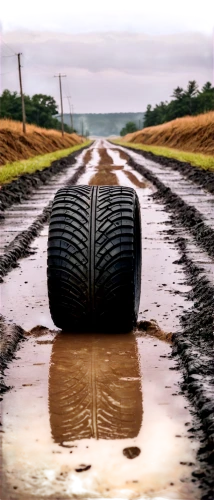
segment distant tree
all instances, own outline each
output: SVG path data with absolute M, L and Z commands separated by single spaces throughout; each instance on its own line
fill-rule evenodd
M 180 100 L 182 99 L 184 94 L 184 90 L 180 87 L 178 86 L 177 88 L 173 90 L 173 91 L 172 97 L 175 99 Z
M 149 103 L 147 106 L 147 107 L 144 118 L 144 127 L 148 127 L 153 125 L 154 123 L 152 107 Z
M 26 117 L 27 123 L 32 124 L 49 129 L 53 128 L 54 129 L 60 130 L 61 126 L 60 121 L 55 117 L 58 113 L 57 104 L 55 100 L 52 96 L 43 94 L 36 94 L 31 97 L 27 95 L 24 96 L 25 104 Z M 22 121 L 22 112 L 21 99 L 20 95 L 16 92 L 11 92 L 5 89 L 0 97 L 0 114 L 1 118 L 9 118 L 15 120 Z M 65 124 L 64 129 L 66 132 L 71 133 L 71 127 Z
M 198 85 L 194 79 L 193 81 L 189 81 L 188 84 L 187 89 L 184 94 L 188 109 L 188 113 L 186 113 L 191 115 L 195 113 L 193 112 L 196 111 L 197 106 L 196 97 L 197 97 L 199 93 L 199 89 Z
M 124 126 L 120 132 L 120 135 L 123 136 L 127 135 L 125 134 L 136 132 L 138 129 L 135 123 L 133 122 L 127 122 L 125 126 L 125 128 Z
M 214 110 L 214 88 L 210 82 L 206 82 L 199 93 L 199 95 L 197 99 L 199 104 L 199 112 L 207 112 L 213 110 Z
M 147 127 L 160 124 L 181 117 L 189 115 L 195 115 L 209 111 L 214 110 L 214 88 L 210 82 L 205 83 L 200 92 L 197 82 L 194 80 L 188 82 L 187 88 L 186 90 L 178 86 L 173 90 L 171 102 L 162 102 L 158 104 L 152 109 L 150 103 L 147 107 L 145 115 L 144 127 Z

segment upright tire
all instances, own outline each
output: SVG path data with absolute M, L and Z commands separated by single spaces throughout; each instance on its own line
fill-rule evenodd
M 139 201 L 135 189 L 119 186 L 78 186 L 62 188 L 55 194 L 50 221 L 48 243 L 48 265 L 47 269 L 49 302 L 51 316 L 56 326 L 65 330 L 74 331 L 130 331 L 136 323 L 139 308 L 141 275 L 141 230 Z

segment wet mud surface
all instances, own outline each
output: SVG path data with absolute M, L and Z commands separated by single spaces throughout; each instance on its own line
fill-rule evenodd
M 10 269 L 16 266 L 18 259 L 25 257 L 29 254 L 29 245 L 35 238 L 39 233 L 43 226 L 49 219 L 51 211 L 52 205 L 52 201 L 47 205 L 42 212 L 30 226 L 25 230 L 20 233 L 6 246 L 4 254 L 0 258 L 0 283 L 4 276 L 8 273 Z M 71 185 L 76 184 L 77 180 L 83 173 L 85 169 L 85 166 L 80 166 L 78 170 L 66 184 L 67 185 Z
M 114 171 L 116 169 L 122 168 L 123 167 L 115 166 L 114 164 L 111 156 L 108 155 L 107 149 L 102 147 L 98 149 L 98 153 L 100 158 L 97 166 L 95 175 L 93 175 L 89 181 L 89 185 L 118 185 L 118 179 Z
M 213 194 L 214 194 L 214 173 L 210 171 L 201 169 L 199 167 L 193 166 L 186 162 L 182 162 L 178 160 L 176 160 L 153 154 L 153 153 L 135 149 L 137 153 L 145 158 L 157 163 L 161 165 L 165 168 L 174 169 L 172 170 L 178 171 L 186 178 L 202 187 L 206 190 Z
M 173 353 L 179 355 L 180 366 L 185 367 L 185 372 L 183 389 L 188 391 L 190 399 L 194 404 L 196 409 L 195 414 L 200 416 L 202 424 L 206 437 L 204 444 L 201 448 L 200 459 L 209 465 L 202 466 L 202 471 L 197 473 L 201 478 L 201 482 L 205 484 L 205 488 L 209 485 L 210 492 L 203 498 L 213 498 L 213 476 L 211 466 L 214 459 L 214 364 L 213 356 L 214 306 L 213 245 L 214 237 L 212 226 L 214 213 L 212 209 L 207 211 L 207 218 L 206 223 L 201 213 L 193 207 L 188 206 L 187 202 L 182 199 L 169 189 L 154 171 L 149 170 L 147 164 L 145 167 L 134 162 L 132 155 L 128 163 L 132 165 L 157 187 L 157 192 L 153 195 L 154 199 L 162 202 L 170 216 L 170 222 L 173 229 L 166 230 L 166 238 L 173 238 L 181 256 L 175 263 L 185 268 L 187 278 L 186 282 L 190 285 L 191 289 L 187 296 L 194 303 L 190 309 L 180 316 L 180 322 L 181 328 L 173 338 Z M 196 246 L 191 244 L 195 249 L 195 255 L 188 251 L 189 243 L 189 234 L 185 234 L 184 228 L 188 228 L 196 241 Z M 197 244 L 207 251 L 207 255 L 201 256 Z M 214 199 L 210 199 L 213 208 Z M 200 425 L 196 427 L 196 431 L 200 429 Z M 175 182 L 174 189 L 178 188 Z M 190 181 L 195 180 L 192 176 Z M 195 202 L 197 207 L 197 196 Z
M 199 245 L 206 250 L 208 254 L 213 258 L 214 256 L 214 248 L 213 244 L 214 238 L 214 229 L 205 223 L 203 216 L 195 206 L 191 206 L 168 187 L 164 183 L 164 182 L 146 167 L 137 163 L 130 157 L 129 164 L 131 165 L 147 179 L 153 183 L 157 187 L 158 191 L 156 194 L 156 198 L 164 202 L 166 209 L 174 213 L 174 222 L 179 218 L 181 224 L 185 226 L 192 234 Z M 213 210 L 212 212 L 212 220 L 213 218 Z
M 49 313 L 46 278 L 47 219 L 42 221 L 40 229 L 23 246 L 23 252 L 10 261 L 11 270 L 2 283 L 2 329 L 1 340 L 4 379 L 2 411 L 3 417 L 2 450 L 4 500 L 54 498 L 122 498 L 194 500 L 201 498 L 211 500 L 213 489 L 212 467 L 213 455 L 213 368 L 212 349 L 214 273 L 211 246 L 209 242 L 212 218 L 205 220 L 203 214 L 196 208 L 202 221 L 197 219 L 200 236 L 197 240 L 189 222 L 177 214 L 188 204 L 186 186 L 178 180 L 173 193 L 169 185 L 171 176 L 165 179 L 150 164 L 142 165 L 142 157 L 137 164 L 136 157 L 130 161 L 126 151 L 111 146 L 105 141 L 98 141 L 75 164 L 56 180 L 61 185 L 68 183 L 86 184 L 105 169 L 116 176 L 117 183 L 135 187 L 141 202 L 143 249 L 141 296 L 138 328 L 130 334 L 82 335 L 56 331 Z M 42 204 L 40 195 L 35 198 L 25 220 L 19 216 L 26 209 L 25 202 L 15 205 L 21 213 L 5 210 L 4 229 L 7 236 L 2 245 L 4 257 L 9 255 L 17 238 L 31 227 L 51 202 L 57 186 L 53 183 L 51 189 L 47 190 Z M 195 226 L 194 197 L 190 194 L 192 205 L 192 225 Z
M 81 154 L 84 148 L 70 155 L 69 156 L 53 162 L 50 167 L 47 167 L 42 170 L 39 170 L 32 174 L 27 173 L 20 176 L 15 180 L 10 183 L 3 185 L 0 190 L 0 218 L 4 218 L 4 211 L 15 203 L 19 203 L 24 200 L 29 198 L 33 192 L 41 186 L 41 185 L 48 184 L 53 176 L 60 173 L 64 170 L 68 168 L 75 163 L 75 159 Z

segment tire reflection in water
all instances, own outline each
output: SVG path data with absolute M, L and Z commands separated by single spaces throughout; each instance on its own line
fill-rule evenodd
M 66 442 L 81 439 L 91 438 L 100 439 L 116 439 L 133 438 L 138 435 L 142 420 L 142 395 L 137 346 L 134 334 L 77 334 L 59 333 L 55 339 L 52 351 L 49 375 L 49 405 L 50 421 L 52 436 L 55 442 L 66 446 Z

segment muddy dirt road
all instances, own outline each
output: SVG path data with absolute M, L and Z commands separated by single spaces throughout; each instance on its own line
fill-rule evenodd
M 213 416 L 213 369 L 212 350 L 214 271 L 214 195 L 173 168 L 167 168 L 135 152 L 115 146 L 104 140 L 97 140 L 87 151 L 83 151 L 75 160 L 69 158 L 46 179 L 32 181 L 28 196 L 24 196 L 25 184 L 16 186 L 4 196 L 0 222 L 2 233 L 0 252 L 0 262 L 2 274 L 1 295 L 2 330 L 1 341 L 3 357 L 1 449 L 2 457 L 1 500 L 89 498 L 180 500 L 213 499 L 212 471 L 214 427 Z M 134 186 L 140 199 L 142 221 L 142 276 L 139 321 L 136 331 L 125 334 L 110 334 L 76 334 L 57 330 L 51 319 L 48 306 L 46 274 L 48 219 L 54 194 L 62 185 L 77 184 Z

